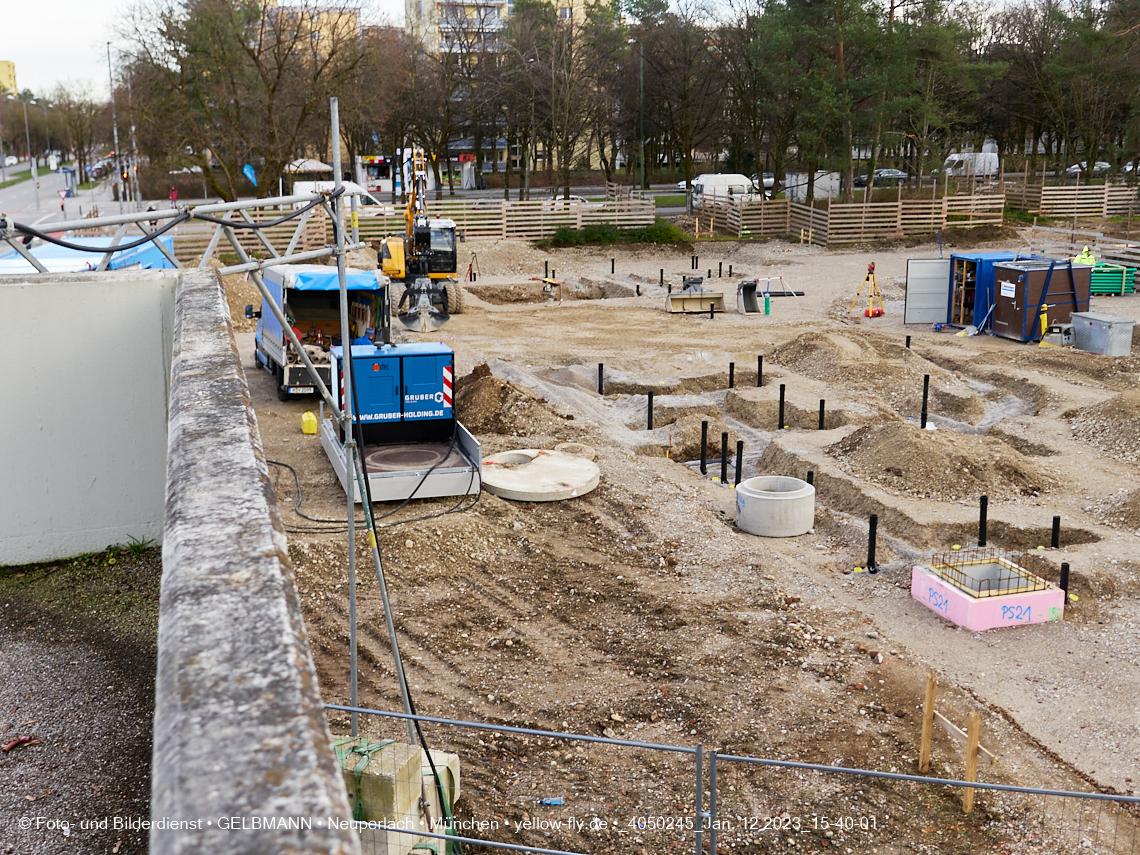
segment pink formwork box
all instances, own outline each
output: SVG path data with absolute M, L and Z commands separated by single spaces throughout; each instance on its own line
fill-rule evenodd
M 980 591 L 953 583 L 930 567 L 914 566 L 912 570 L 912 597 L 929 608 L 941 617 L 957 625 L 976 632 L 1001 627 L 1048 622 L 1063 618 L 1065 591 L 1041 579 L 1038 586 L 1024 585 L 1024 589 L 1037 586 L 1036 590 L 1011 590 L 1007 593 L 996 593 L 986 596 L 979 596 Z M 1031 574 L 1026 574 L 1028 578 L 1038 579 Z

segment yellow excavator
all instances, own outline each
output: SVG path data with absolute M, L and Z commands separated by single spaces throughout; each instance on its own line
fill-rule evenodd
M 417 147 L 412 154 L 408 201 L 405 212 L 405 235 L 384 238 L 379 249 L 380 270 L 395 283 L 400 282 L 405 286 L 397 308 L 397 316 L 406 328 L 415 332 L 430 332 L 438 329 L 454 314 L 462 313 L 462 291 L 457 278 L 456 224 L 450 219 L 429 217 L 426 207 L 427 174 L 425 152 Z

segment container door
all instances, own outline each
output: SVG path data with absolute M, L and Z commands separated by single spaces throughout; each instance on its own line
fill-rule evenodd
M 403 408 L 405 421 L 432 419 L 452 419 L 452 367 L 453 357 L 449 354 L 428 354 L 430 355 L 405 356 L 403 360 L 404 384 L 404 397 Z
M 921 323 L 947 323 L 947 305 L 950 282 L 950 259 L 909 259 L 907 263 L 906 290 L 904 317 L 904 324 Z
M 355 370 L 354 384 L 358 398 L 357 406 L 362 424 L 397 421 L 401 419 L 400 385 L 400 360 L 396 357 L 375 356 L 365 357 L 356 356 L 353 363 Z
M 1015 269 L 995 267 L 994 307 L 992 331 L 996 335 L 1022 341 L 1022 321 L 1025 310 L 1023 305 L 1025 289 L 1023 278 L 1028 274 Z

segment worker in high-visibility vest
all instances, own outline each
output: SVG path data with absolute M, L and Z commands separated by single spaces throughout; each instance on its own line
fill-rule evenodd
M 1090 266 L 1095 266 L 1095 257 L 1091 252 L 1089 246 L 1085 245 L 1081 253 L 1072 259 L 1073 263 L 1082 264 L 1086 264 Z

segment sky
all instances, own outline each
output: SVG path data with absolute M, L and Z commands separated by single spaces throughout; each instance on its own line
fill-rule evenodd
M 49 94 L 57 83 L 89 83 L 96 98 L 106 98 L 109 90 L 108 77 L 107 41 L 112 40 L 112 51 L 115 46 L 114 26 L 131 5 L 123 0 L 54 0 L 42 6 L 33 2 L 10 0 L 0 5 L 0 59 L 16 63 L 17 86 L 22 90 L 31 89 L 38 95 Z M 367 0 L 358 5 L 367 5 L 372 13 L 382 15 L 394 23 L 403 23 L 404 0 Z

